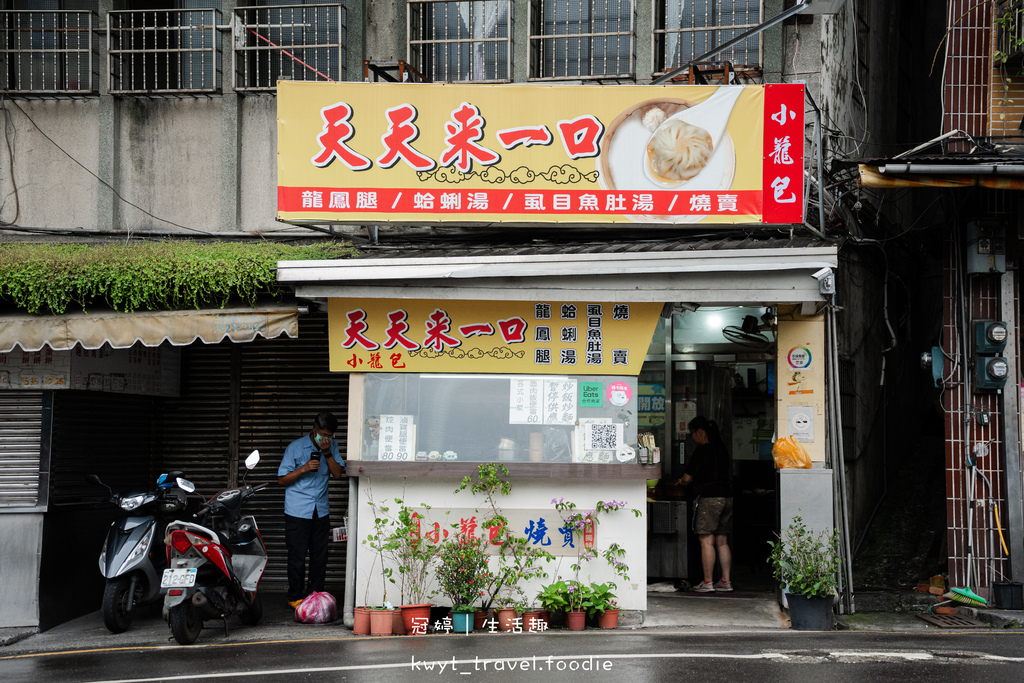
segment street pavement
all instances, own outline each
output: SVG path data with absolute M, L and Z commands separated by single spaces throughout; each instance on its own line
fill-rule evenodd
M 227 636 L 219 622 L 209 622 L 195 645 L 182 647 L 172 640 L 158 609 L 140 615 L 130 631 L 114 635 L 105 630 L 98 612 L 0 647 L 0 682 L 161 681 L 193 680 L 356 681 L 456 680 L 468 676 L 489 681 L 580 680 L 664 681 L 693 676 L 705 680 L 787 681 L 823 677 L 843 681 L 951 679 L 956 680 L 1018 681 L 1024 678 L 1024 628 L 940 629 L 908 613 L 863 613 L 843 619 L 846 630 L 816 633 L 792 631 L 770 595 L 735 597 L 671 593 L 650 595 L 646 623 L 606 630 L 593 629 L 578 633 L 557 629 L 542 634 L 486 633 L 388 637 L 357 637 L 338 622 L 319 626 L 295 623 L 282 595 L 266 595 L 264 622 L 251 628 L 229 619 Z

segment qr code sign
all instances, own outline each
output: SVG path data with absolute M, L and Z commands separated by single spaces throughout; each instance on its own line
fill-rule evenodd
M 621 425 L 610 423 L 592 423 L 586 425 L 585 432 L 585 450 L 615 450 L 620 440 L 619 437 Z

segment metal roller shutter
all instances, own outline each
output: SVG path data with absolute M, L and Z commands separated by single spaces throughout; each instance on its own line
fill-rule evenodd
M 39 502 L 40 454 L 43 402 L 43 393 L 32 391 L 2 391 L 0 395 L 0 509 L 7 507 L 35 507 Z
M 328 371 L 327 315 L 317 314 L 300 318 L 299 339 L 260 339 L 244 344 L 193 345 L 183 350 L 180 398 L 164 399 L 158 418 L 159 443 L 164 470 L 179 469 L 196 484 L 198 492 L 208 496 L 242 478 L 244 467 L 241 463 L 254 448 L 260 450 L 261 462 L 246 480 L 251 484 L 273 483 L 246 507 L 256 518 L 270 557 L 261 585 L 270 590 L 284 592 L 287 586 L 284 534 L 284 489 L 276 485 L 277 470 L 286 445 L 310 430 L 314 415 L 321 410 L 331 411 L 339 418 L 337 437 L 342 454 L 345 450 L 348 375 Z M 345 543 L 331 543 L 327 579 L 328 589 L 339 593 L 344 587 Z M 340 526 L 347 511 L 348 480 L 331 480 L 331 526 Z M 232 451 L 238 454 L 237 462 L 231 459 Z M 241 469 L 232 473 L 233 462 Z
M 310 431 L 315 414 L 322 411 L 332 412 L 340 421 L 335 437 L 342 455 L 346 450 L 348 391 L 348 374 L 329 372 L 326 316 L 321 314 L 300 318 L 299 338 L 262 341 L 241 346 L 242 361 L 239 419 L 239 450 L 243 455 L 259 448 L 263 460 L 251 476 L 253 482 L 273 482 L 253 504 L 270 557 L 263 580 L 281 592 L 287 589 L 286 550 L 284 536 L 284 489 L 276 484 L 278 466 L 287 444 Z M 345 543 L 332 543 L 329 548 L 327 588 L 338 593 L 344 588 Z M 348 481 L 343 478 L 330 481 L 331 527 L 341 526 L 348 505 Z

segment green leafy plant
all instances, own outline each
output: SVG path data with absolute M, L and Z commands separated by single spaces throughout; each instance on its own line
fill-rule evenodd
M 536 598 L 537 603 L 544 609 L 553 612 L 564 610 L 568 607 L 568 590 L 565 581 L 558 580 L 542 587 Z
M 372 494 L 368 493 L 367 502 L 374 515 L 374 527 L 365 542 L 380 554 L 385 577 L 389 583 L 398 585 L 402 604 L 421 604 L 433 598 L 437 591 L 429 588 L 430 568 L 437 554 L 438 546 L 422 541 L 420 523 L 422 517 L 401 498 L 394 498 L 395 507 L 379 505 L 373 501 Z M 429 506 L 423 504 L 422 508 L 430 510 Z M 413 603 L 406 603 L 407 597 Z
M 616 609 L 616 596 L 612 590 L 616 585 L 611 582 L 606 583 L 592 583 L 589 587 L 589 591 L 587 596 L 583 603 L 582 607 L 587 610 L 588 616 L 593 617 L 606 611 Z
M 482 495 L 489 510 L 489 516 L 482 526 L 487 529 L 490 542 L 497 550 L 497 564 L 491 571 L 489 584 L 484 588 L 488 597 L 483 606 L 486 610 L 493 603 L 497 605 L 522 611 L 528 603 L 524 585 L 533 579 L 548 577 L 545 569 L 546 563 L 554 560 L 554 556 L 543 548 L 530 543 L 528 538 L 513 533 L 498 501 L 500 496 L 508 495 L 511 491 L 511 485 L 507 479 L 509 471 L 503 465 L 485 463 L 478 466 L 476 479 L 466 476 L 455 493 L 468 490 L 475 495 Z
M 31 314 L 62 314 L 71 309 L 86 309 L 106 306 L 120 312 L 210 307 L 223 307 L 234 301 L 255 305 L 261 297 L 279 297 L 282 292 L 275 279 L 278 260 L 298 260 L 344 258 L 356 255 L 356 250 L 343 242 L 301 246 L 270 243 L 202 243 L 186 240 L 167 240 L 96 245 L 91 246 L 59 243 L 0 243 L 0 301 Z
M 454 607 L 464 607 L 473 605 L 484 593 L 483 589 L 490 581 L 485 541 L 481 539 L 459 534 L 442 542 L 438 551 L 436 577 L 443 593 L 448 596 Z
M 809 596 L 831 596 L 838 586 L 837 577 L 840 563 L 839 540 L 836 530 L 814 534 L 808 529 L 801 517 L 796 516 L 778 542 L 768 541 L 771 548 L 769 560 L 775 578 L 787 587 L 788 593 Z
M 567 611 L 581 611 L 590 598 L 591 589 L 589 585 L 576 580 L 566 581 L 566 592 L 565 596 L 567 604 Z

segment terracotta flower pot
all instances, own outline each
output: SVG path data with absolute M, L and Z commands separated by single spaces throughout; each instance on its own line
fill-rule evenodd
M 539 610 L 535 610 L 522 613 L 522 625 L 524 630 L 529 632 L 546 630 L 546 620 L 542 618 L 542 612 Z
M 401 609 L 406 633 L 412 635 L 426 635 L 429 626 L 431 605 L 429 604 L 406 605 L 402 606 Z
M 489 614 L 489 610 L 477 610 L 474 614 L 474 630 L 483 630 L 486 628 L 486 624 Z
M 355 607 L 354 614 L 353 635 L 369 635 L 371 631 L 370 622 L 371 609 L 367 607 Z
M 376 636 L 387 635 L 391 635 L 393 626 L 394 619 L 393 610 L 377 609 L 372 609 L 370 615 L 370 628 L 371 634 Z
M 606 610 L 597 617 L 598 627 L 605 629 L 613 629 L 617 628 L 619 614 L 619 610 L 615 609 L 616 610 Z
M 500 631 L 506 632 L 514 630 L 515 626 L 516 612 L 514 608 L 501 608 L 497 610 L 498 626 Z
M 392 624 L 392 635 L 406 635 L 407 631 L 406 631 L 402 608 L 399 607 L 392 610 L 393 623 Z
M 581 631 L 585 629 L 586 621 L 586 611 L 582 610 L 573 610 L 566 613 L 566 623 L 568 630 L 575 631 Z

